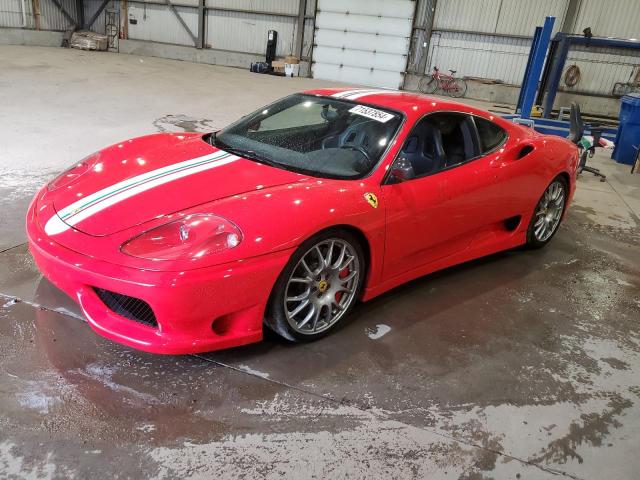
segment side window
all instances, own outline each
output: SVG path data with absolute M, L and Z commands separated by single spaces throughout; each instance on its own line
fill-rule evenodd
M 416 124 L 404 143 L 392 170 L 392 176 L 396 177 L 394 181 L 401 181 L 437 173 L 442 170 L 460 165 L 480 155 L 480 149 L 475 127 L 472 118 L 467 114 L 443 112 L 429 115 L 425 117 Z
M 446 159 L 444 169 L 462 164 L 478 156 L 479 156 L 479 146 L 472 118 L 467 114 L 442 112 L 431 115 L 432 119 L 440 133 L 442 138 L 442 146 Z
M 481 152 L 485 154 L 496 148 L 498 146 L 506 139 L 507 133 L 501 127 L 490 121 L 480 117 L 474 117 L 475 124 L 479 135 Z

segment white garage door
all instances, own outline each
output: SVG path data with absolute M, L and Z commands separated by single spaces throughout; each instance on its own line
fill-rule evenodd
M 313 78 L 333 80 L 350 83 L 392 88 L 399 88 L 402 84 L 408 54 L 415 4 L 415 0 L 318 0 L 313 56 Z

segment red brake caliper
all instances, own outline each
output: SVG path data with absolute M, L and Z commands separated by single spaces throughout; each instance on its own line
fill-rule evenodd
M 342 279 L 347 277 L 349 273 L 350 272 L 349 267 L 345 267 L 345 269 L 344 269 L 340 272 L 339 277 L 340 278 Z M 335 296 L 337 302 L 339 303 L 342 297 L 343 293 L 344 292 L 337 292 Z

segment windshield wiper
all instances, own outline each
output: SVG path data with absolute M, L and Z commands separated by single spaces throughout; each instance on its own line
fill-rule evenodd
M 215 131 L 210 138 L 210 143 L 214 146 L 229 153 L 251 160 L 252 160 L 272 166 L 280 166 L 278 163 L 268 159 L 258 154 L 252 150 L 235 147 L 229 145 L 218 138 Z

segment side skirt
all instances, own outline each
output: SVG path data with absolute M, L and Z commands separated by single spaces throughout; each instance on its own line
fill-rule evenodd
M 485 242 L 476 243 L 474 247 L 470 248 L 458 253 L 435 261 L 404 273 L 400 275 L 382 282 L 375 286 L 366 288 L 362 297 L 362 301 L 367 301 L 400 285 L 415 279 L 446 268 L 502 251 L 520 246 L 526 243 L 526 229 L 520 228 L 518 232 L 504 237 L 496 241 L 495 238 L 487 238 Z

